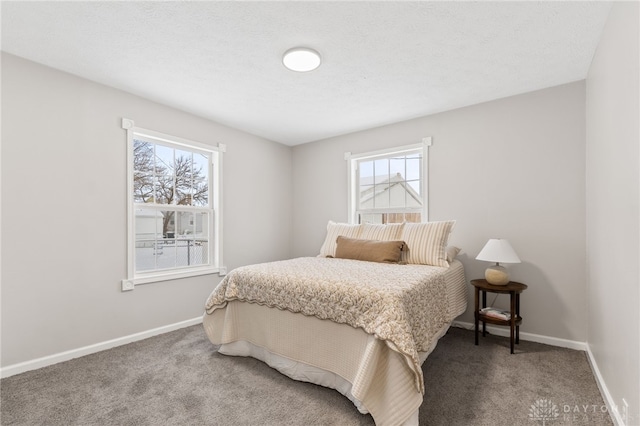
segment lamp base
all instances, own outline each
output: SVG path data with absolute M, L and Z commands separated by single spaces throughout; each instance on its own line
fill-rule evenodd
M 509 275 L 507 269 L 497 264 L 487 268 L 485 271 L 485 278 L 488 283 L 494 285 L 507 285 L 510 281 Z

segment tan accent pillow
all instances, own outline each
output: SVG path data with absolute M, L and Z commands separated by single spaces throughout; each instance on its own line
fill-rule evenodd
M 455 224 L 455 221 L 449 221 L 418 223 L 405 223 L 401 240 L 406 241 L 407 249 L 403 254 L 403 260 L 410 264 L 421 264 L 444 267 L 448 267 L 446 248 L 450 234 Z
M 398 263 L 401 259 L 402 250 L 405 244 L 403 241 L 379 241 L 373 240 L 355 239 L 339 236 L 337 239 L 336 258 L 340 258 L 385 263 Z
M 369 240 L 392 241 L 401 240 L 404 223 L 384 224 L 374 224 L 366 223 L 362 225 L 362 229 L 359 238 Z
M 335 256 L 337 236 L 343 236 L 351 238 L 359 238 L 362 225 L 358 224 L 337 223 L 329 220 L 327 227 L 327 234 L 324 242 L 320 250 L 319 256 L 322 257 Z

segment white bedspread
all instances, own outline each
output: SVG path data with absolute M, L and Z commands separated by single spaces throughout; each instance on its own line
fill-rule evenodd
M 255 356 L 293 378 L 335 388 L 352 399 L 360 411 L 371 413 L 378 425 L 400 424 L 414 416 L 422 401 L 423 385 L 420 354 L 424 357 L 434 348 L 438 338 L 445 332 L 452 320 L 466 309 L 466 296 L 462 266 L 458 261 L 449 269 L 414 265 L 388 265 L 338 259 L 305 258 L 296 260 L 235 269 L 214 291 L 208 301 L 204 321 L 207 334 L 213 343 L 226 345 L 232 354 Z M 334 297 L 330 299 L 333 309 L 317 311 L 309 310 L 309 295 L 323 292 L 328 296 L 339 293 L 334 285 L 347 285 L 366 301 L 364 313 L 379 321 L 368 324 L 358 323 L 350 327 L 345 317 L 363 318 L 354 307 L 353 297 Z M 413 341 L 411 355 L 400 349 L 394 341 L 383 338 L 388 335 L 378 319 L 391 316 L 390 324 L 399 324 L 399 319 L 408 324 L 408 335 Z M 262 282 L 265 274 L 281 284 L 269 287 L 276 297 L 263 299 L 255 294 L 256 286 L 244 291 L 240 288 L 247 276 Z M 427 293 L 433 302 L 439 304 L 435 311 L 436 321 L 429 326 L 419 326 L 415 332 L 410 326 L 417 321 L 428 321 L 429 303 L 421 306 L 418 295 L 420 287 L 431 288 Z M 313 291 L 303 291 L 302 296 L 296 297 L 292 282 L 299 279 L 312 281 Z M 286 367 L 276 359 L 296 361 L 311 368 Z M 422 308 L 427 314 L 408 320 L 406 312 Z M 339 316 L 340 320 L 335 322 L 330 311 L 352 312 Z M 391 290 L 393 297 L 379 294 L 382 288 Z M 382 301 L 383 306 L 374 308 L 371 298 Z M 334 373 L 335 380 L 319 374 L 324 371 Z M 251 350 L 233 343 L 249 342 Z M 373 290 L 367 290 L 364 282 L 373 283 Z M 411 299 L 416 306 L 408 307 L 404 301 Z M 406 282 L 389 283 L 399 276 Z M 287 272 L 276 279 L 274 274 L 282 274 L 283 263 Z M 399 329 L 406 334 L 407 325 Z M 452 276 L 456 285 L 449 285 Z M 258 356 L 250 351 L 261 352 Z
M 407 356 L 415 375 L 416 388 L 423 394 L 424 388 L 418 353 L 428 348 L 438 332 L 447 321 L 448 303 L 444 280 L 445 268 L 420 265 L 404 265 L 368 262 L 346 259 L 307 257 L 247 266 L 232 270 L 212 293 L 206 304 L 208 314 L 232 300 L 246 301 L 345 324 L 360 328 L 382 340 L 393 349 Z

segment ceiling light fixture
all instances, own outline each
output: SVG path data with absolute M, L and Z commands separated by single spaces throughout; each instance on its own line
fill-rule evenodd
M 285 67 L 290 70 L 298 72 L 306 72 L 314 70 L 320 66 L 321 60 L 320 54 L 316 51 L 312 49 L 303 47 L 297 47 L 288 50 L 284 53 L 282 61 Z

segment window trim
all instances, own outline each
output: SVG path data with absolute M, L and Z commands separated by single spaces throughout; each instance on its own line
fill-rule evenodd
M 428 222 L 429 205 L 428 200 L 429 196 L 428 187 L 428 149 L 432 144 L 432 137 L 423 137 L 420 143 L 400 146 L 357 154 L 346 152 L 344 157 L 347 162 L 348 174 L 348 223 L 357 224 L 358 202 L 357 192 L 358 184 L 358 173 L 357 166 L 359 161 L 387 157 L 391 154 L 400 154 L 410 151 L 422 150 L 422 167 L 421 174 L 422 178 L 421 185 L 421 193 L 424 194 L 423 199 L 423 207 L 419 210 L 421 214 L 422 222 Z M 377 212 L 382 213 L 399 210 L 390 208 L 377 210 Z
M 133 120 L 122 118 L 122 128 L 127 131 L 127 261 L 127 278 L 122 281 L 122 291 L 133 290 L 136 285 L 151 283 L 216 273 L 222 276 L 226 274 L 226 268 L 223 263 L 222 249 L 223 245 L 221 200 L 222 200 L 223 154 L 226 150 L 226 145 L 221 143 L 211 145 L 142 128 L 136 127 Z M 210 265 L 155 271 L 135 272 L 135 208 L 133 184 L 134 176 L 133 164 L 134 160 L 134 135 L 150 138 L 159 142 L 165 142 L 173 146 L 182 147 L 194 151 L 203 151 L 211 155 L 211 161 L 209 165 L 209 172 L 212 196 L 210 201 L 212 214 L 209 220 L 211 225 L 212 235 L 210 241 L 213 251 Z M 216 166 L 211 174 L 212 164 Z

